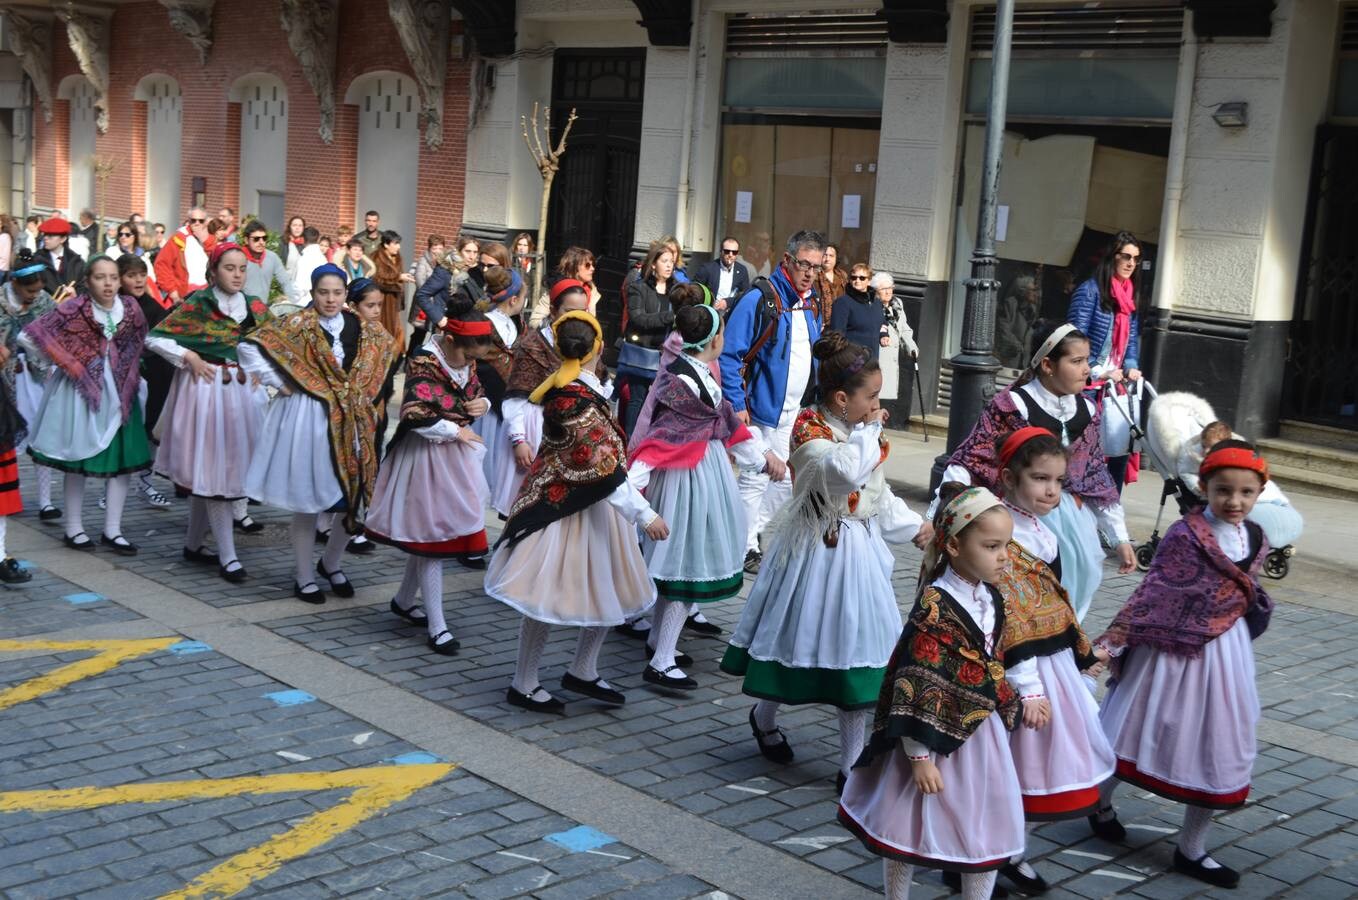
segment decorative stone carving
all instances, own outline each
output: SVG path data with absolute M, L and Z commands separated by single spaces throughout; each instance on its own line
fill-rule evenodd
M 282 0 L 281 9 L 282 24 L 290 47 L 319 103 L 320 121 L 318 132 L 325 143 L 332 143 L 335 112 L 335 67 L 338 19 L 337 4 L 324 0 Z
M 212 42 L 212 19 L 215 0 L 158 0 L 168 10 L 171 27 L 186 38 L 198 52 L 200 63 L 205 65 Z
M 69 44 L 82 72 L 95 90 L 96 123 L 99 133 L 106 133 L 108 128 L 107 96 L 109 85 L 109 18 L 91 14 L 69 7 L 57 9 L 57 15 L 65 22 Z
M 388 0 L 390 15 L 413 71 L 421 99 L 420 123 L 424 126 L 426 145 L 431 149 L 440 148 L 443 138 L 444 85 L 447 65 L 451 12 L 448 0 Z
M 32 82 L 43 111 L 45 121 L 50 123 L 52 119 L 52 97 L 51 78 L 52 34 L 51 21 L 27 17 L 10 8 L 5 14 L 8 25 L 11 43 L 24 71 Z

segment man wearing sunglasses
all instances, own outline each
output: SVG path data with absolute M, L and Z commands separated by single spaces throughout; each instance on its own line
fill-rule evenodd
M 716 300 L 715 306 L 719 311 L 728 308 L 734 300 L 747 292 L 750 286 L 750 279 L 746 265 L 739 259 L 740 247 L 739 243 L 734 237 L 727 237 L 722 240 L 718 257 L 704 264 L 698 271 L 695 280 L 707 286 Z
M 723 394 L 730 400 L 742 421 L 759 430 L 768 448 L 785 461 L 789 454 L 791 431 L 808 387 L 813 384 L 815 369 L 811 348 L 823 329 L 814 287 L 823 267 L 826 239 L 822 233 L 802 230 L 789 239 L 781 261 L 767 279 L 761 278 L 736 300 L 729 315 L 720 362 Z M 773 483 L 767 474 L 745 472 L 737 478 L 748 525 L 745 571 L 755 573 L 762 560 L 758 532 L 791 497 L 790 481 Z
M 155 280 L 164 295 L 176 304 L 193 291 L 203 288 L 207 283 L 206 274 L 208 255 L 216 242 L 207 229 L 207 216 L 204 209 L 197 207 L 191 209 L 185 225 L 176 231 L 155 257 Z

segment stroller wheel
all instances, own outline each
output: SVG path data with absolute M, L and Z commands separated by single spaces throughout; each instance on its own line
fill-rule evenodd
M 1148 542 L 1139 546 L 1136 550 L 1135 556 L 1137 566 L 1140 571 L 1148 571 L 1156 549 L 1155 543 Z
M 1263 574 L 1269 578 L 1282 579 L 1287 575 L 1290 569 L 1290 562 L 1284 548 L 1271 551 L 1264 560 L 1263 567 Z

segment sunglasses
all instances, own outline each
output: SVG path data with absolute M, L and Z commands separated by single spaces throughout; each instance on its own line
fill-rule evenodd
M 724 256 L 734 256 L 738 255 L 739 251 L 738 249 L 730 249 L 722 248 L 720 252 Z
M 1117 261 L 1125 263 L 1129 262 L 1134 263 L 1140 261 L 1140 255 L 1127 254 L 1119 252 L 1114 255 Z
M 189 220 L 190 224 L 205 224 L 207 220 L 206 218 L 192 218 Z
M 247 241 L 252 242 L 262 242 L 266 241 L 266 235 L 260 234 L 253 235 L 247 236 Z
M 117 233 L 117 237 L 122 238 L 134 236 L 132 232 L 121 231 Z
M 850 277 L 850 281 L 866 281 L 870 280 L 870 276 L 866 275 L 861 275 L 855 274 Z

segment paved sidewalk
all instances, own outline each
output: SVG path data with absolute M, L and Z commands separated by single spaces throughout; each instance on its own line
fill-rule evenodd
M 448 565 L 445 604 L 464 650 L 451 659 L 428 652 L 420 633 L 386 611 L 405 560 L 391 549 L 345 559 L 359 596 L 311 608 L 291 598 L 286 516 L 255 508 L 267 531 L 239 541 L 251 581 L 239 587 L 179 560 L 184 510 L 151 511 L 131 500 L 124 532 L 144 549 L 137 559 L 70 551 L 29 512 L 10 522 L 10 550 L 35 568 L 34 583 L 0 591 L 0 640 L 0 662 L 0 892 L 7 897 L 157 897 L 209 876 L 248 895 L 414 897 L 855 898 L 880 892 L 880 865 L 834 822 L 833 782 L 838 748 L 833 711 L 817 707 L 790 710 L 780 719 L 798 755 L 793 766 L 776 767 L 757 755 L 738 682 L 716 671 L 723 643 L 684 636 L 701 689 L 677 697 L 641 687 L 641 646 L 611 635 L 601 661 L 602 674 L 629 694 L 626 707 L 610 711 L 573 696 L 566 717 L 536 717 L 502 703 L 515 653 L 517 618 L 480 592 L 481 575 Z M 1248 871 L 1236 896 L 1348 897 L 1358 891 L 1358 696 L 1347 683 L 1358 624 L 1341 572 L 1326 562 L 1299 556 L 1288 579 L 1268 584 L 1279 604 L 1271 630 L 1256 644 L 1263 718 L 1254 792 L 1247 807 L 1220 817 L 1210 839 L 1220 860 Z M 1082 822 L 1048 824 L 1036 830 L 1032 850 L 1056 897 L 1211 895 L 1198 883 L 1167 873 L 1180 808 L 1126 789 L 1117 799 L 1132 836 L 1127 847 L 1099 842 Z M 271 840 L 296 849 L 295 833 L 351 794 L 339 789 L 305 790 L 316 777 L 393 778 L 456 767 L 397 798 L 286 860 L 248 852 Z M 147 640 L 169 640 L 159 649 L 7 707 L 2 693 L 97 652 L 54 648 L 51 642 Z M 203 781 L 223 783 L 221 797 L 39 811 L 53 790 Z M 924 445 L 904 434 L 893 444 L 893 474 L 920 485 L 941 440 Z M 1137 581 L 1110 570 L 1087 624 L 1096 633 Z M 543 660 L 544 680 L 554 687 L 575 646 L 571 629 L 556 629 Z M 895 581 L 903 609 L 913 596 L 919 555 L 909 547 L 897 553 Z M 254 776 L 287 776 L 297 791 L 264 793 Z M 733 600 L 708 613 L 729 632 L 741 605 Z M 937 875 L 919 874 L 915 897 L 942 896 Z M 1141 511 L 1140 488 L 1127 498 L 1135 531 Z M 85 521 L 92 532 L 102 517 L 90 498 Z M 1354 542 L 1352 526 L 1323 540 Z

